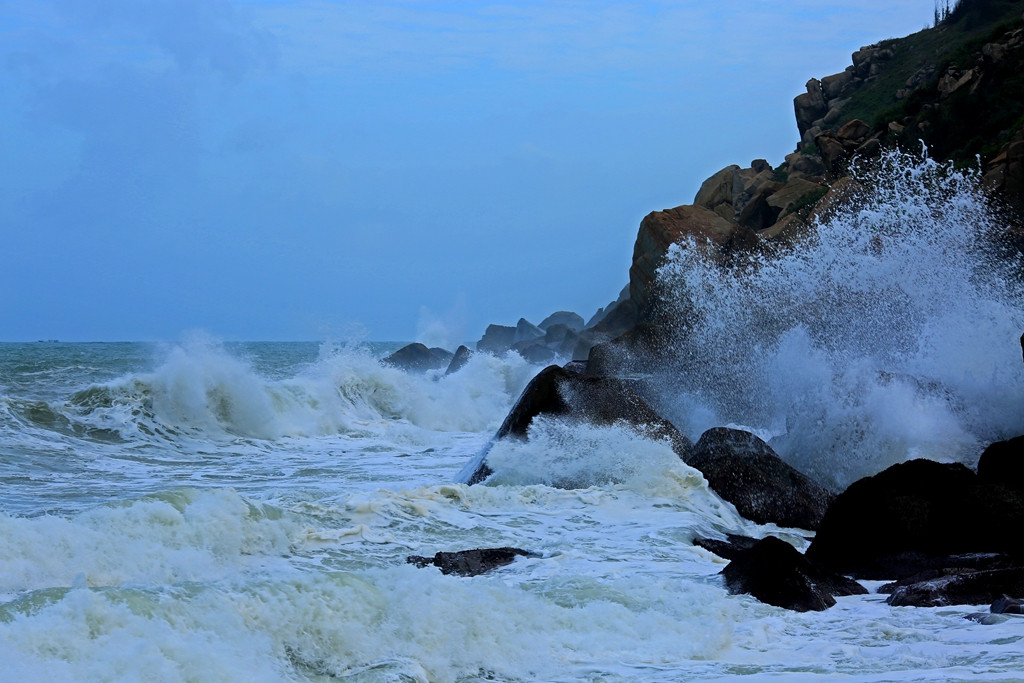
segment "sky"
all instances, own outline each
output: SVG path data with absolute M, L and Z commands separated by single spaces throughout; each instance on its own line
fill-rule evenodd
M 858 47 L 926 28 L 934 14 L 931 0 L 548 1 L 318 0 L 0 0 L 0 341 L 175 340 L 199 330 L 222 340 L 415 340 L 450 346 L 479 339 L 488 323 L 538 322 L 555 310 L 574 310 L 587 319 L 626 285 L 637 226 L 648 212 L 690 203 L 702 181 L 721 168 L 761 157 L 778 166 L 799 140 L 791 104 L 808 79 L 843 71 Z

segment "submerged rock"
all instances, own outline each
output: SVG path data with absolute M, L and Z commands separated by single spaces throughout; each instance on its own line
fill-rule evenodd
M 710 429 L 701 436 L 686 462 L 703 473 L 710 487 L 720 496 L 734 505 L 743 517 L 762 524 L 768 523 L 811 530 L 817 529 L 832 498 L 832 494 L 786 463 L 763 441 L 751 433 L 723 427 Z
M 519 556 L 535 556 L 535 553 L 512 547 L 474 549 L 451 552 L 438 552 L 431 558 L 413 555 L 407 557 L 407 563 L 415 564 L 421 568 L 430 565 L 436 566 L 445 574 L 455 574 L 461 576 L 475 576 L 499 567 L 510 564 Z
M 1024 600 L 1016 598 L 1011 598 L 1005 595 L 993 601 L 990 607 L 990 612 L 994 614 L 1024 614 Z
M 730 593 L 747 593 L 764 603 L 797 611 L 822 611 L 834 605 L 836 596 L 862 594 L 868 592 L 860 584 L 816 566 L 789 544 L 775 537 L 766 537 L 748 549 L 737 551 L 735 558 L 721 572 Z
M 494 440 L 512 437 L 525 437 L 532 419 L 540 414 L 561 416 L 598 425 L 610 425 L 614 423 L 625 423 L 655 438 L 667 438 L 678 455 L 685 460 L 691 450 L 691 443 L 674 425 L 662 418 L 623 380 L 577 373 L 554 365 L 546 368 L 531 380 L 495 435 Z M 486 462 L 486 453 L 476 458 L 473 470 L 464 480 L 470 484 L 479 483 L 492 473 Z

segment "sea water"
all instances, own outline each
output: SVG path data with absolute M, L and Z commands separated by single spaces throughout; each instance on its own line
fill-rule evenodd
M 536 419 L 528 441 L 499 442 L 487 456 L 495 474 L 484 485 L 453 484 L 459 470 L 485 446 L 537 368 L 516 355 L 476 355 L 457 373 L 408 374 L 378 362 L 393 345 L 224 343 L 199 336 L 174 344 L 0 344 L 0 679 L 67 681 L 672 681 L 777 678 L 792 680 L 1020 680 L 1024 673 L 1024 619 L 981 625 L 964 617 L 985 607 L 890 608 L 879 593 L 842 598 L 828 612 L 799 614 L 726 593 L 719 573 L 726 561 L 692 544 L 695 536 L 778 535 L 804 549 L 809 532 L 746 522 L 664 443 L 619 426 L 574 425 L 552 419 Z M 862 292 L 890 291 L 898 316 L 882 319 L 895 341 L 889 346 L 812 286 L 841 263 L 801 280 L 798 251 L 749 267 L 750 287 L 674 255 L 662 280 L 689 307 L 699 284 L 702 322 L 689 328 L 708 344 L 679 344 L 678 374 L 703 364 L 683 355 L 703 353 L 705 372 L 666 377 L 660 406 L 692 437 L 711 424 L 741 424 L 766 436 L 788 458 L 836 484 L 896 460 L 924 456 L 970 461 L 992 437 L 1024 432 L 1021 410 L 1020 304 L 983 253 L 963 258 L 967 240 L 931 284 L 950 288 L 933 302 L 926 295 L 931 244 L 909 245 L 918 231 L 946 230 L 932 240 L 951 240 L 944 204 L 890 242 L 892 202 L 910 207 L 931 182 L 920 173 L 915 192 L 888 200 L 882 186 L 858 212 L 819 227 L 805 270 L 828 249 L 846 249 L 865 281 L 836 276 L 845 301 Z M 512 545 L 535 553 L 485 575 L 464 579 L 406 563 L 407 555 Z M 823 301 L 812 316 L 781 308 L 780 290 L 804 302 Z M 978 201 L 974 183 L 942 194 L 962 203 Z M 967 208 L 972 224 L 998 220 L 979 202 Z M 711 363 L 725 348 L 742 379 Z M 879 231 L 883 249 L 857 238 L 859 230 Z M 578 488 L 554 489 L 549 483 L 567 480 Z M 900 168 L 926 169 L 904 159 Z

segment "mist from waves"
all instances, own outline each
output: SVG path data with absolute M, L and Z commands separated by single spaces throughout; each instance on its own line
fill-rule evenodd
M 694 439 L 707 427 L 731 424 L 748 428 L 765 438 L 787 461 L 836 490 L 898 462 L 917 457 L 974 464 L 987 443 L 1024 433 L 1024 374 L 1019 339 L 1024 327 L 1020 253 L 1004 245 L 1005 226 L 984 195 L 977 170 L 957 170 L 922 156 L 892 151 L 854 176 L 865 187 L 792 244 L 743 255 L 724 267 L 702 258 L 695 244 L 673 245 L 659 274 L 659 285 L 676 323 L 671 369 L 662 376 L 661 409 Z

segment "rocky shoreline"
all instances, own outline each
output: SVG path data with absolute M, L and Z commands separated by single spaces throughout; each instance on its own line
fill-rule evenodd
M 708 430 L 694 444 L 648 403 L 642 375 L 672 353 L 668 339 L 679 331 L 672 313 L 661 306 L 655 276 L 671 245 L 687 244 L 709 262 L 726 265 L 738 254 L 786 248 L 805 238 L 819 219 L 857 199 L 863 189 L 854 172 L 860 163 L 915 138 L 926 142 L 969 102 L 1014 89 L 1007 102 L 1022 100 L 1012 66 L 1024 63 L 1024 29 L 1021 16 L 969 14 L 980 3 L 963 3 L 964 9 L 927 32 L 860 49 L 845 72 L 810 81 L 793 103 L 801 142 L 777 169 L 761 158 L 746 168 L 730 165 L 704 181 L 692 204 L 650 213 L 640 223 L 626 289 L 589 320 L 561 310 L 535 325 L 521 318 L 515 326 L 490 325 L 476 346 L 476 353 L 518 353 L 535 364 L 550 364 L 531 381 L 492 440 L 527 438 L 526 429 L 537 414 L 593 424 L 625 424 L 653 438 L 666 439 L 684 462 L 702 472 L 710 487 L 749 521 L 816 532 L 805 554 L 778 538 L 695 539 L 696 543 L 731 561 L 723 572 L 726 587 L 778 606 L 802 611 L 828 609 L 838 596 L 866 592 L 855 579 L 892 581 L 884 587 L 890 605 L 992 604 L 991 612 L 1019 613 L 1024 591 L 1024 550 L 1017 533 L 1024 523 L 1024 436 L 989 445 L 974 471 L 963 465 L 917 459 L 894 465 L 838 491 L 829 491 L 783 461 L 763 440 L 745 431 L 720 427 Z M 1019 228 L 1024 222 L 1024 121 L 1023 117 L 977 149 L 985 186 L 1006 211 L 1011 246 L 1019 250 Z M 384 361 L 410 371 L 458 370 L 472 351 L 462 346 L 455 353 L 411 344 Z M 461 473 L 463 483 L 478 484 L 490 475 L 486 449 Z M 942 40 L 958 48 L 926 63 L 915 61 L 919 45 Z M 888 86 L 891 91 L 869 123 L 861 117 L 866 96 Z M 965 148 L 946 149 L 937 160 L 958 160 Z M 500 548 L 501 564 L 526 551 Z M 991 122 L 975 123 L 981 131 Z

